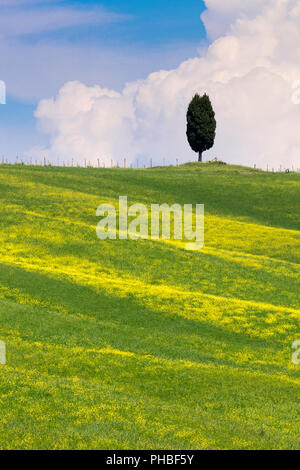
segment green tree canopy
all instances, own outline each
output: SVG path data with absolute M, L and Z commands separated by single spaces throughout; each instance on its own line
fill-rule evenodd
M 189 104 L 187 115 L 187 138 L 192 150 L 199 154 L 199 160 L 201 163 L 203 152 L 213 147 L 216 134 L 216 123 L 215 114 L 209 96 L 205 93 L 201 98 L 197 93 Z

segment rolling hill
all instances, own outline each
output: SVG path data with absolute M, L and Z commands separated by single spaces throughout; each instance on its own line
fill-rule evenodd
M 242 167 L 211 164 L 190 164 L 175 168 L 156 168 L 145 170 L 61 168 L 0 165 L 0 339 L 6 343 L 7 364 L 0 366 L 0 449 L 300 449 L 300 366 L 292 363 L 292 343 L 300 338 L 300 175 L 267 173 Z M 105 202 L 116 204 L 120 195 L 127 195 L 129 203 L 205 204 L 205 246 L 201 252 L 188 252 L 180 241 L 119 240 L 99 241 L 96 236 L 96 207 Z

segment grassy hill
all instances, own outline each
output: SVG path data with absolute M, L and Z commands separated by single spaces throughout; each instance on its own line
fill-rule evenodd
M 0 448 L 19 449 L 156 449 L 300 449 L 300 367 L 292 364 L 292 343 L 300 338 L 300 269 L 300 174 L 271 174 L 240 167 L 190 164 L 177 168 L 158 168 L 150 170 L 89 169 L 12 166 L 0 166 L 0 340 L 5 341 L 7 349 L 7 364 L 0 367 Z M 200 252 L 187 252 L 182 242 L 146 241 L 99 241 L 96 236 L 96 208 L 103 202 L 117 203 L 119 195 L 127 195 L 129 203 L 205 203 L 205 248 Z

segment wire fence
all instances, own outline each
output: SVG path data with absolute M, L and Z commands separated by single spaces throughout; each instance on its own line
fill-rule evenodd
M 180 159 L 176 158 L 173 163 L 168 160 L 170 159 L 162 158 L 160 162 L 156 159 L 154 164 L 153 159 L 149 159 L 148 161 L 136 159 L 133 163 L 128 163 L 128 158 L 123 158 L 119 160 L 107 159 L 98 158 L 93 162 L 87 159 L 84 159 L 80 161 L 73 158 L 67 159 L 57 159 L 57 161 L 50 161 L 43 157 L 39 159 L 36 159 L 29 157 L 24 158 L 16 156 L 14 161 L 3 156 L 0 160 L 0 165 L 9 165 L 13 166 L 17 165 L 26 166 L 49 167 L 89 168 L 116 169 L 147 169 L 157 167 L 180 167 Z M 295 166 L 287 167 L 281 165 L 278 167 L 266 164 L 265 168 L 254 164 L 252 168 L 259 171 L 263 171 L 275 173 L 300 173 L 300 169 Z M 214 163 L 222 165 L 227 165 L 221 160 L 216 158 L 205 163 Z M 185 162 L 186 163 L 196 163 L 195 161 Z
M 156 163 L 154 164 L 152 159 L 145 163 L 145 160 L 136 159 L 134 163 L 128 163 L 128 159 L 124 158 L 119 160 L 98 159 L 92 162 L 91 160 L 85 159 L 79 161 L 73 158 L 69 159 L 58 159 L 54 161 L 47 160 L 45 157 L 38 159 L 16 157 L 13 161 L 3 156 L 0 160 L 0 165 L 12 165 L 41 166 L 60 167 L 83 168 L 102 168 L 137 169 L 150 168 L 162 166 L 179 166 L 179 160 L 178 158 L 174 164 L 170 163 L 166 164 L 166 159 L 162 159 L 162 164 Z

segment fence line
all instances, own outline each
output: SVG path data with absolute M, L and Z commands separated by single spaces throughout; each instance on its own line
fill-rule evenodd
M 179 158 L 175 159 L 174 164 L 166 164 L 166 159 L 162 157 L 161 163 L 153 164 L 153 158 L 149 159 L 148 163 L 142 163 L 141 165 L 139 158 L 134 163 L 128 164 L 128 159 L 125 157 L 118 161 L 110 160 L 110 166 L 106 164 L 107 159 L 103 160 L 97 158 L 95 165 L 89 160 L 85 159 L 81 162 L 77 161 L 73 158 L 64 160 L 57 158 L 57 164 L 51 162 L 44 157 L 42 157 L 38 160 L 31 157 L 23 158 L 17 155 L 14 162 L 10 161 L 3 155 L 0 161 L 0 165 L 39 166 L 80 168 L 88 168 L 111 169 L 115 168 L 122 169 L 143 169 L 157 167 L 164 167 L 168 166 L 179 167 Z M 281 165 L 277 169 L 267 164 L 265 168 L 261 168 L 254 164 L 253 169 L 260 171 L 265 171 L 271 173 L 300 173 L 300 168 L 296 168 L 293 164 L 290 168 L 286 168 Z M 213 163 L 225 164 L 222 161 L 215 159 L 209 162 Z M 196 162 L 188 162 L 192 164 Z

